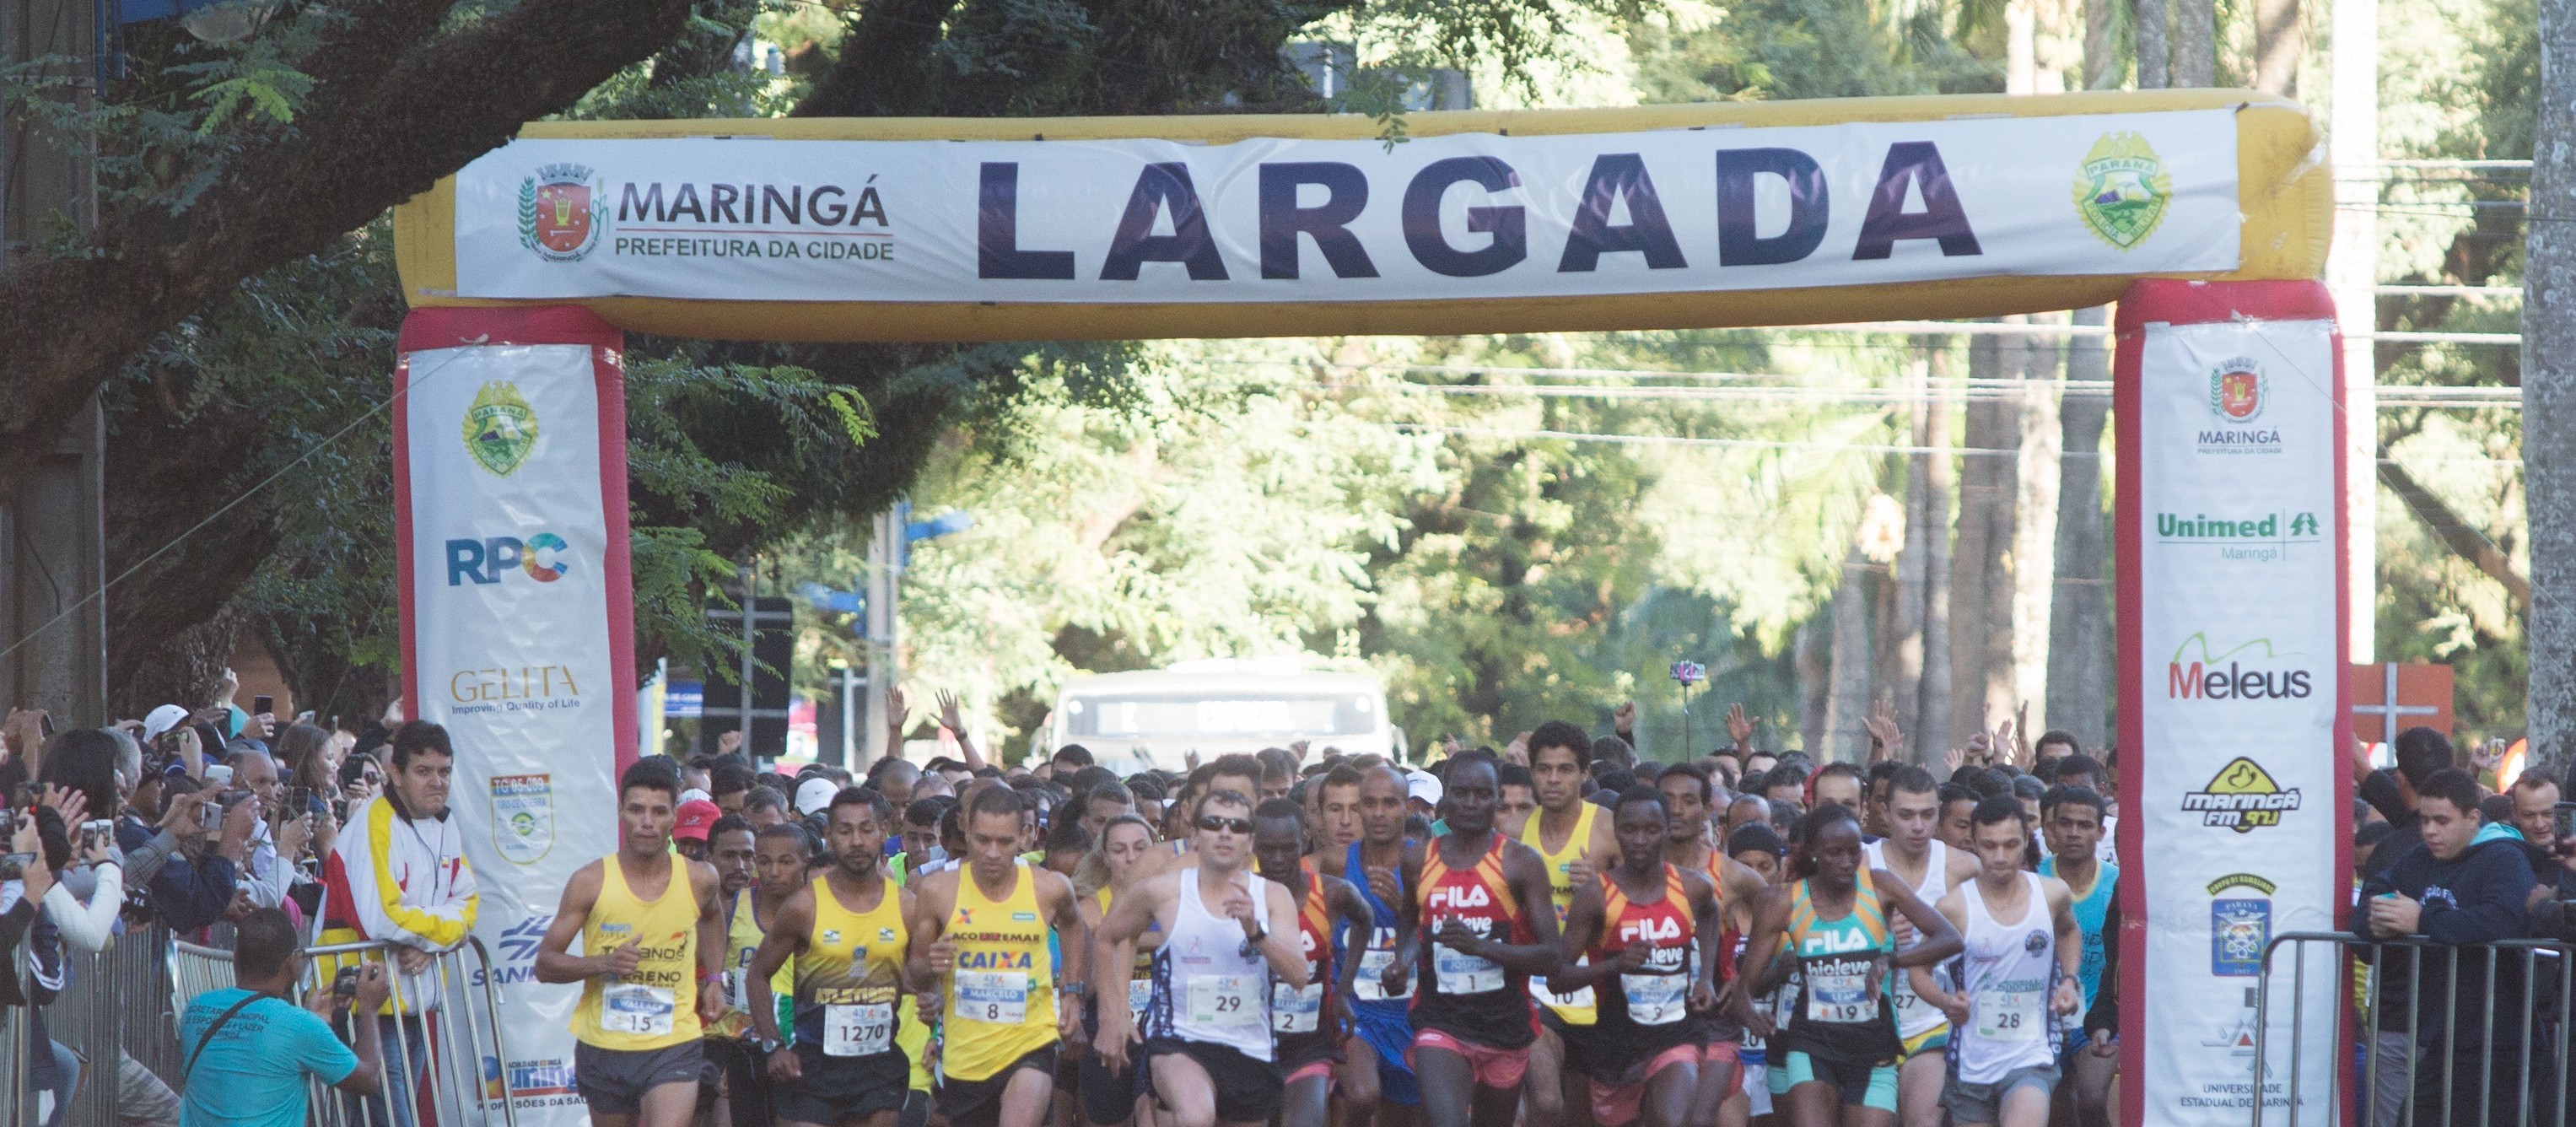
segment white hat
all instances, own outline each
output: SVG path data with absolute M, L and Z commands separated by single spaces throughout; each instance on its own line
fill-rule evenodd
M 678 797 L 678 803 L 683 804 L 693 801 L 712 801 L 712 796 L 705 790 L 693 787 L 682 790 Z
M 140 742 L 148 744 L 163 734 L 184 724 L 190 715 L 188 709 L 175 704 L 165 704 L 150 711 L 144 719 Z
M 797 787 L 794 805 L 800 815 L 810 815 L 820 813 L 827 809 L 840 788 L 831 778 L 817 776 L 806 780 Z
M 1436 808 L 1443 797 L 1443 786 L 1437 777 L 1425 771 L 1415 769 L 1407 773 L 1409 798 L 1423 801 Z

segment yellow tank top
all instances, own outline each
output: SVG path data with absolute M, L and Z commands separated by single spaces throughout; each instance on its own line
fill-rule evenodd
M 889 881 L 881 883 L 879 901 L 865 912 L 850 911 L 833 892 L 827 876 L 817 876 L 810 885 L 815 902 L 814 920 L 803 950 L 793 962 L 798 1039 L 821 1045 L 824 1056 L 866 1056 L 892 1051 L 896 1009 L 901 995 L 901 972 L 910 938 L 900 907 L 900 888 Z
M 1592 844 L 1592 819 L 1601 815 L 1601 806 L 1579 800 L 1575 801 L 1574 832 L 1565 836 L 1565 846 L 1551 853 L 1540 838 L 1539 823 L 1547 818 L 1544 812 L 1530 815 L 1529 824 L 1521 826 L 1521 843 L 1538 851 L 1539 858 L 1547 862 L 1547 895 L 1556 905 L 1556 927 L 1565 927 L 1565 910 L 1574 905 L 1574 862 L 1582 858 L 1584 847 Z M 1590 986 L 1566 995 L 1548 989 L 1546 979 L 1530 979 L 1530 991 L 1568 1025 L 1591 1025 L 1598 1015 Z M 1574 961 L 1582 963 L 1589 957 L 1577 955 Z
M 587 979 L 569 1027 L 578 1040 L 599 1048 L 623 1051 L 655 1050 L 685 1043 L 702 1035 L 697 1013 L 696 929 L 699 915 L 685 858 L 672 858 L 668 886 L 656 900 L 643 901 L 628 887 L 619 858 L 613 855 L 602 861 L 602 885 L 581 934 L 585 953 L 604 954 L 640 936 L 642 959 L 634 974 Z
M 745 888 L 736 894 L 728 927 L 724 982 L 729 1010 L 707 1033 L 711 1036 L 750 1036 L 753 1028 L 748 1016 L 751 1003 L 748 987 L 748 968 L 765 934 L 755 911 L 757 888 Z M 769 980 L 779 1028 L 792 1041 L 793 1010 L 792 1005 L 793 974 L 789 966 L 783 966 Z
M 986 898 L 969 870 L 959 870 L 956 899 L 943 934 L 955 951 L 943 1015 L 941 1071 L 946 1078 L 971 1082 L 991 1078 L 1021 1057 L 1057 1041 L 1057 1017 L 1049 932 L 1035 889 L 1039 870 L 1022 861 L 1014 867 L 1012 891 L 999 901 Z

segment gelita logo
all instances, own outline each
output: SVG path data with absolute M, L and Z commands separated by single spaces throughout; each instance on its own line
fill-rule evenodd
M 499 583 L 507 573 L 515 570 L 540 583 L 553 583 L 569 571 L 569 546 L 563 538 L 551 532 L 540 532 L 523 540 L 510 536 L 452 539 L 445 542 L 447 586 Z
M 2169 661 L 2168 698 L 2173 700 L 2242 701 L 2305 699 L 2312 695 L 2314 684 L 2310 670 L 2282 665 L 2283 659 L 2301 656 L 2276 652 L 2269 638 L 2254 639 L 2215 654 L 2204 632 L 2185 638 Z

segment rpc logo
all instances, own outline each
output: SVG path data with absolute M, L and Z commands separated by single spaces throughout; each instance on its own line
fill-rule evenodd
M 540 583 L 550 583 L 563 577 L 569 570 L 568 542 L 552 532 L 541 532 L 523 540 L 507 536 L 478 539 L 450 539 L 445 542 L 447 586 L 455 587 L 469 581 L 476 584 L 499 583 L 504 573 L 515 567 Z

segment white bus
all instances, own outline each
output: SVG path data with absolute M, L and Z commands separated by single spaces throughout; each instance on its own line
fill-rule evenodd
M 1383 683 L 1375 673 L 1314 671 L 1295 659 L 1189 661 L 1161 670 L 1078 676 L 1063 687 L 1037 753 L 1042 757 L 1070 743 L 1090 749 L 1097 762 L 1125 776 L 1148 768 L 1185 772 L 1192 752 L 1202 764 L 1226 754 L 1251 753 L 1304 740 L 1311 744 L 1310 763 L 1328 746 L 1353 755 L 1371 753 L 1400 758 L 1406 741 L 1389 721 Z

